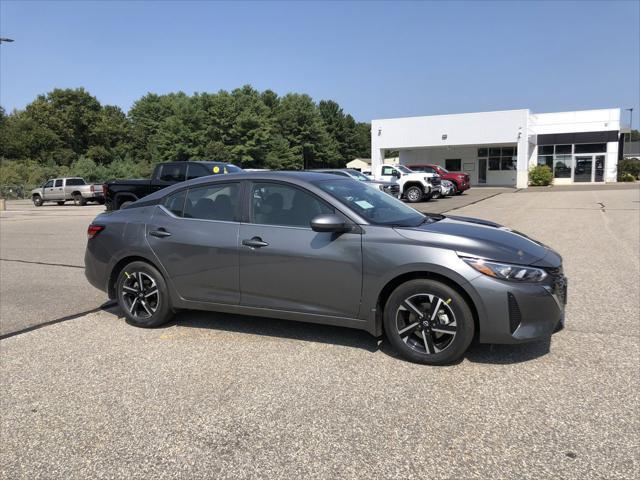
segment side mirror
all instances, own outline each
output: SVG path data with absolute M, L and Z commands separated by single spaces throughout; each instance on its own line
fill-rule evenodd
M 351 230 L 351 227 L 346 223 L 342 217 L 336 214 L 320 214 L 312 219 L 310 223 L 312 230 L 316 232 L 322 232 L 343 233 Z
M 401 177 L 401 173 L 399 171 L 395 170 L 393 170 L 392 176 L 397 177 L 395 178 L 399 178 Z

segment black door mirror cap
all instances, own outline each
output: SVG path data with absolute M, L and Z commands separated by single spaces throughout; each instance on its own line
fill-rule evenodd
M 318 215 L 311 220 L 310 224 L 313 231 L 319 232 L 344 233 L 352 230 L 352 226 L 346 222 L 344 218 L 334 213 L 322 214 Z

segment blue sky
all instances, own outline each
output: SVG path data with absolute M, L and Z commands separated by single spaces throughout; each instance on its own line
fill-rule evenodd
M 540 112 L 613 107 L 634 108 L 634 126 L 640 116 L 640 1 L 611 2 L 344 2 L 297 3 L 293 2 L 110 2 L 2 1 L 0 5 L 0 35 L 15 39 L 14 43 L 0 45 L 0 102 L 7 110 L 22 108 L 39 94 L 57 87 L 85 87 L 102 102 L 128 109 L 136 99 L 148 92 L 229 90 L 248 83 L 261 90 L 269 88 L 279 93 L 305 92 L 316 100 L 333 99 L 360 121 L 389 117 L 525 108 Z

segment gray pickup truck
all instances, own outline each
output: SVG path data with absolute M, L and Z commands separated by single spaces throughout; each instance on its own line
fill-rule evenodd
M 72 201 L 77 205 L 82 206 L 91 201 L 104 204 L 104 197 L 101 185 L 87 184 L 81 177 L 64 178 L 50 179 L 40 187 L 32 190 L 31 197 L 33 202 L 36 207 L 42 206 L 44 202 L 55 202 L 59 205 L 63 205 L 67 201 Z

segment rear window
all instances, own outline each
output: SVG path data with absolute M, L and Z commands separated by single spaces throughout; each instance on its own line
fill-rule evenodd
M 161 166 L 160 175 L 159 180 L 169 182 L 181 182 L 185 180 L 186 174 L 186 164 L 167 164 Z

